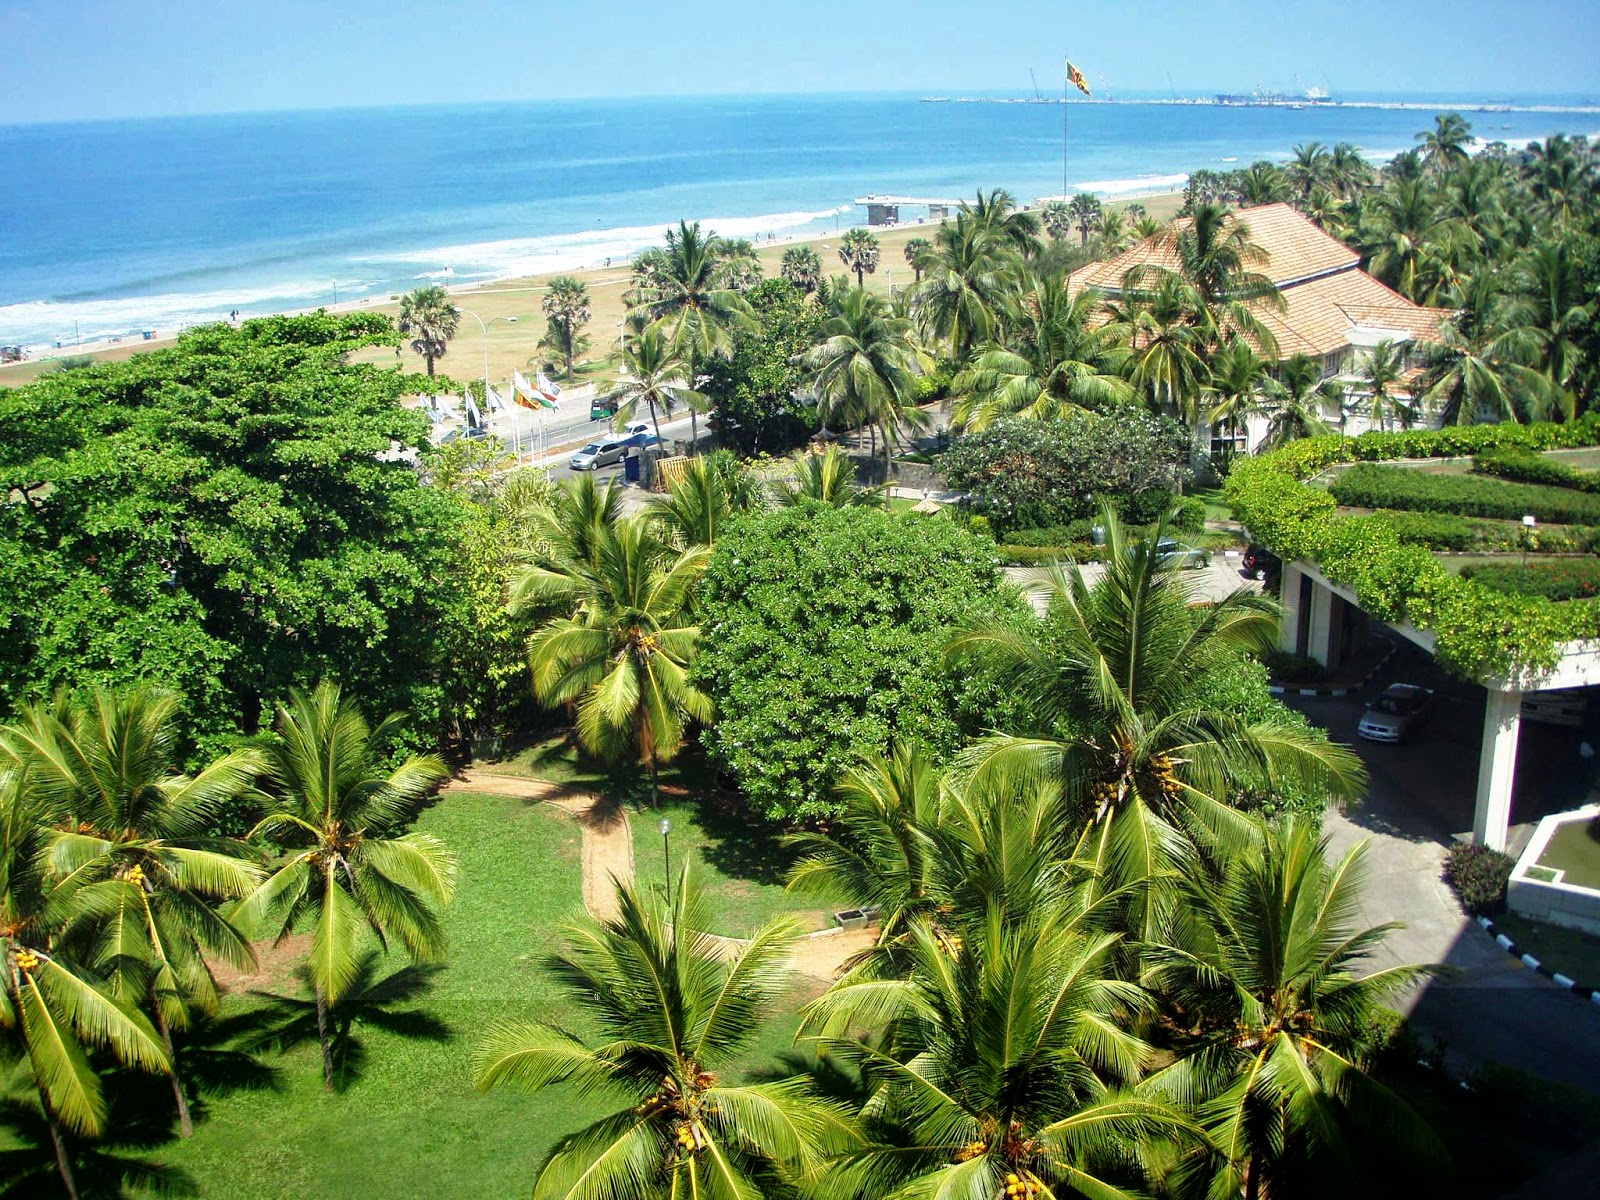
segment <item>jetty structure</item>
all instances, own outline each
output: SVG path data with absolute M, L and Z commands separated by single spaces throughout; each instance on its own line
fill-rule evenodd
M 867 208 L 867 225 L 872 226 L 893 226 L 901 223 L 900 209 L 904 207 L 927 208 L 926 220 L 941 221 L 960 205 L 961 201 L 957 199 L 907 196 L 887 194 L 869 194 L 855 199 L 854 204 Z

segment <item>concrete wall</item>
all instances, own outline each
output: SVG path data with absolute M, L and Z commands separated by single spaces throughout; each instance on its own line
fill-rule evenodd
M 1519 860 L 1508 883 L 1507 904 L 1511 911 L 1525 917 L 1577 930 L 1594 935 L 1600 935 L 1600 891 L 1575 886 L 1558 881 L 1550 882 L 1529 878 L 1526 873 L 1528 869 L 1537 865 L 1556 829 L 1565 823 L 1593 820 L 1600 812 L 1600 805 L 1590 805 L 1580 809 L 1543 818 Z

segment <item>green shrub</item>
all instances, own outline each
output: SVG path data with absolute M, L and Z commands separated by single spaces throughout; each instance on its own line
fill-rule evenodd
M 1046 547 L 1059 547 L 1092 542 L 1094 529 L 1099 522 L 1092 519 L 1082 519 L 1062 525 L 1056 525 L 1039 528 L 1018 529 L 1006 533 L 1001 540 L 1006 546 Z
M 1261 657 L 1270 677 L 1276 682 L 1282 684 L 1315 684 L 1327 678 L 1328 672 L 1322 664 L 1307 656 L 1279 650 L 1270 650 Z
M 1519 482 L 1551 486 L 1588 492 L 1600 492 L 1600 474 L 1575 469 L 1545 457 L 1533 451 L 1517 447 L 1504 447 L 1482 453 L 1475 458 L 1473 471 Z
M 994 540 L 994 532 L 989 518 L 982 514 L 969 514 L 966 518 L 965 527 L 969 532 L 992 541 Z
M 1541 520 L 1563 524 L 1600 524 L 1600 497 L 1556 487 L 1516 483 L 1470 475 L 1442 475 L 1400 467 L 1360 465 L 1340 476 L 1327 490 L 1340 505 L 1367 508 L 1384 508 L 1516 520 L 1529 513 Z
M 1539 596 L 1556 601 L 1592 598 L 1600 594 L 1600 559 L 1582 558 L 1529 563 L 1525 566 L 1514 563 L 1496 563 L 1472 564 L 1462 570 L 1462 576 L 1500 592 L 1523 596 Z
M 1424 546 L 1436 550 L 1466 551 L 1481 547 L 1487 539 L 1485 523 L 1464 517 L 1441 513 L 1408 512 L 1383 508 L 1380 513 L 1394 529 L 1401 543 Z
M 1180 499 L 1175 506 L 1171 519 L 1171 524 L 1174 529 L 1189 533 L 1200 533 L 1205 529 L 1206 506 L 1203 500 L 1196 496 L 1187 496 Z
M 1457 841 L 1451 846 L 1445 859 L 1444 876 L 1467 912 L 1474 916 L 1495 914 L 1503 909 L 1508 881 L 1516 859 L 1481 844 Z
M 1080 564 L 1105 562 L 1107 555 L 1105 547 L 1084 543 L 1063 546 L 1002 545 L 998 549 L 1000 563 L 1007 566 L 1036 566 L 1058 561 L 1064 562 L 1069 559 Z

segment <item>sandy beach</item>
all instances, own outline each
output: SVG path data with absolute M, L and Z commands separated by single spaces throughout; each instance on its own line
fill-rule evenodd
M 486 340 L 490 380 L 506 380 L 514 369 L 527 369 L 546 328 L 540 301 L 553 275 L 537 275 L 449 288 L 459 307 L 486 322 L 487 339 L 471 316 L 464 316 L 457 334 L 437 369 L 458 379 L 482 378 Z M 621 297 L 630 280 L 627 262 L 568 272 L 588 285 L 593 315 L 585 331 L 592 342 L 577 371 L 578 382 L 600 380 L 610 375 L 625 308 Z M 125 338 L 118 342 L 92 342 L 55 349 L 23 362 L 0 365 L 0 387 L 19 386 L 50 370 L 59 359 L 82 355 L 100 361 L 117 361 L 173 343 L 176 334 L 148 340 Z M 912 222 L 873 230 L 881 245 L 879 269 L 865 279 L 867 288 L 879 294 L 911 284 L 913 273 L 903 254 L 906 243 L 916 237 L 930 238 L 938 223 Z M 756 245 L 765 277 L 778 277 L 783 252 L 794 244 L 808 244 L 816 249 L 829 276 L 845 273 L 836 251 L 839 236 L 850 226 L 829 234 L 780 237 Z M 391 364 L 398 359 L 407 370 L 424 371 L 424 361 L 406 346 L 397 351 L 378 348 L 361 353 L 357 361 Z M 1182 202 L 1179 192 L 1136 197 L 1152 216 L 1173 215 Z M 397 316 L 398 297 L 380 300 L 369 299 L 326 307 L 339 312 L 373 310 Z M 1107 202 L 1109 208 L 1121 208 L 1135 198 Z

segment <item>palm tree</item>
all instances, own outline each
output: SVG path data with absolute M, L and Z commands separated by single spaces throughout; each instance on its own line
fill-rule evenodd
M 837 252 L 840 259 L 847 269 L 855 273 L 858 288 L 864 286 L 864 276 L 875 272 L 879 263 L 880 247 L 878 239 L 867 230 L 857 228 L 847 231 L 841 239 Z
M 1207 345 L 1194 323 L 1194 312 L 1203 304 L 1193 288 L 1172 272 L 1163 272 L 1153 278 L 1151 287 L 1133 286 L 1126 279 L 1120 300 L 1107 306 L 1110 336 L 1130 349 L 1127 377 L 1157 411 L 1170 410 L 1186 420 L 1192 430 L 1197 430 L 1200 400 L 1209 377 L 1204 352 Z
M 335 683 L 323 682 L 311 692 L 292 691 L 287 705 L 278 705 L 275 733 L 268 750 L 276 804 L 250 835 L 267 837 L 287 850 L 285 859 L 233 913 L 245 928 L 273 927 L 279 943 L 298 930 L 310 929 L 312 938 L 306 970 L 314 992 L 326 1090 L 335 1088 L 327 1019 L 329 1007 L 338 1004 L 359 976 L 365 928 L 386 948 L 397 938 L 414 962 L 438 961 L 444 955 L 445 937 L 437 910 L 453 896 L 457 861 L 437 837 L 401 831 L 418 802 L 449 774 L 436 755 L 411 755 L 386 775 L 379 766 L 379 746 L 405 718 L 395 713 L 373 728 Z
M 1392 421 L 1398 421 L 1403 428 L 1410 428 L 1418 416 L 1415 404 L 1400 388 L 1405 372 L 1405 350 L 1391 339 L 1382 339 L 1363 356 L 1356 374 L 1365 393 L 1369 419 L 1385 432 Z
M 48 827 L 56 815 L 45 795 L 32 787 L 27 767 L 10 763 L 0 769 L 0 1060 L 22 1064 L 44 1111 L 63 1184 L 71 1200 L 79 1196 L 66 1136 L 68 1132 L 96 1138 L 105 1128 L 106 1109 L 99 1076 L 89 1061 L 88 1050 L 100 1047 L 120 1064 L 151 1072 L 169 1072 L 171 1066 L 159 1036 L 142 1014 L 113 995 L 64 945 L 75 925 L 93 916 L 93 907 L 80 892 L 56 882 L 42 864 Z
M 659 418 L 663 412 L 669 417 L 680 404 L 695 413 L 707 407 L 705 397 L 691 386 L 687 365 L 660 323 L 651 323 L 624 340 L 623 354 L 624 373 L 605 394 L 605 399 L 614 409 L 613 426 L 620 429 L 633 420 L 642 405 L 648 409 L 658 445 L 661 441 Z
M 780 271 L 781 277 L 800 289 L 806 296 L 814 293 L 822 276 L 822 266 L 820 258 L 810 245 L 796 245 L 785 250 L 781 260 Z
M 1330 403 L 1339 413 L 1342 426 L 1344 410 L 1344 387 L 1335 380 L 1323 380 L 1321 364 L 1309 355 L 1297 354 L 1278 366 L 1276 376 L 1267 386 L 1268 401 L 1263 410 L 1270 421 L 1266 432 L 1255 452 L 1277 448 L 1299 439 L 1331 433 L 1324 415 Z
M 902 423 L 921 416 L 914 407 L 916 370 L 926 358 L 912 345 L 910 321 L 892 316 L 883 300 L 858 288 L 849 291 L 819 330 L 820 341 L 803 356 L 803 364 L 810 374 L 824 422 L 835 415 L 856 419 L 883 432 L 886 479 L 890 468 L 892 448 Z
M 948 358 L 962 362 L 972 346 L 990 339 L 997 328 L 996 307 L 1012 273 L 1016 261 L 1005 242 L 962 212 L 954 222 L 947 222 L 935 233 L 935 248 L 918 259 L 924 277 L 915 296 L 915 312 L 929 339 L 938 336 L 948 339 Z
M 1358 147 L 1352 143 L 1346 141 L 1337 143 L 1329 155 L 1325 174 L 1328 187 L 1341 199 L 1352 199 L 1372 183 L 1373 173 Z
M 1534 362 L 1558 392 L 1567 394 L 1567 408 L 1577 408 L 1572 399 L 1582 386 L 1581 372 L 1586 361 L 1585 338 L 1591 338 L 1600 303 L 1590 282 L 1584 277 L 1585 263 L 1570 238 L 1544 240 L 1529 249 L 1518 261 L 1512 273 L 1514 298 L 1506 305 L 1505 319 L 1508 326 L 1524 329 L 1535 350 Z
M 1135 225 L 1147 217 L 1147 209 L 1141 202 L 1130 202 L 1125 205 L 1122 210 L 1127 220 Z
M 1091 193 L 1079 193 L 1073 197 L 1068 206 L 1069 212 L 1081 238 L 1080 247 L 1087 247 L 1089 235 L 1100 226 L 1104 211 L 1101 201 Z
M 550 326 L 550 332 L 564 360 L 566 378 L 570 381 L 573 376 L 573 361 L 576 347 L 582 337 L 581 329 L 591 318 L 591 305 L 586 285 L 572 276 L 562 275 L 551 280 L 542 301 L 542 307 Z
M 1304 819 L 1289 818 L 1281 828 L 1263 827 L 1257 846 L 1224 862 L 1220 879 L 1187 877 L 1170 923 L 1147 955 L 1146 985 L 1171 998 L 1181 1038 L 1178 1061 L 1147 1080 L 1146 1093 L 1198 1108 L 1204 1118 L 1217 1171 L 1207 1194 L 1256 1198 L 1296 1194 L 1308 1180 L 1301 1172 L 1340 1170 L 1356 1142 L 1376 1142 L 1396 1154 L 1388 1163 L 1441 1155 L 1434 1135 L 1407 1104 L 1368 1075 L 1362 1064 L 1372 1018 L 1387 999 L 1430 973 L 1429 967 L 1393 966 L 1361 975 L 1361 968 L 1396 925 L 1358 927 L 1365 842 L 1329 865 L 1326 843 Z
M 901 937 L 918 918 L 931 915 L 938 902 L 934 879 L 938 847 L 935 837 L 942 822 L 945 797 L 942 781 L 931 756 L 920 744 L 893 743 L 887 757 L 874 755 L 845 772 L 833 789 L 842 809 L 825 829 L 799 833 L 787 839 L 798 855 L 786 885 L 789 891 L 822 896 L 856 909 L 878 909 L 879 944 Z
M 1435 116 L 1435 129 L 1416 134 L 1416 139 L 1420 144 L 1425 166 L 1436 175 L 1442 175 L 1467 162 L 1470 156 L 1467 148 L 1471 140 L 1471 125 L 1458 113 L 1452 112 Z
M 1426 303 L 1436 298 L 1444 281 L 1440 266 L 1464 240 L 1471 241 L 1471 231 L 1443 205 L 1425 180 L 1396 179 L 1370 196 L 1365 206 L 1360 231 L 1361 248 L 1370 258 L 1369 268 L 1375 276 L 1417 303 Z
M 857 484 L 855 467 L 848 456 L 836 446 L 829 446 L 819 454 L 797 454 L 792 457 L 793 479 L 775 479 L 770 486 L 774 503 L 781 507 L 792 507 L 804 503 L 815 503 L 838 508 L 861 506 L 880 507 L 886 503 L 886 494 L 882 487 L 864 488 Z
M 980 430 L 1005 415 L 1048 420 L 1076 408 L 1101 409 L 1134 398 L 1133 388 L 1122 375 L 1129 355 L 1118 343 L 1118 331 L 1094 322 L 1101 300 L 1087 290 L 1072 298 L 1061 276 L 1036 278 L 1026 272 L 1017 291 L 1007 298 L 1003 311 L 1008 333 L 1006 344 L 992 344 L 975 354 L 967 368 L 951 384 L 958 398 L 951 423 L 959 429 Z
M 1254 163 L 1240 174 L 1239 193 L 1241 202 L 1247 206 L 1258 206 L 1287 200 L 1290 195 L 1290 184 L 1282 169 L 1267 160 Z
M 739 1054 L 780 1007 L 796 930 L 784 918 L 767 924 L 732 954 L 704 933 L 708 915 L 691 869 L 684 870 L 671 896 L 641 896 L 630 884 L 618 887 L 619 915 L 595 927 L 571 930 L 571 948 L 552 959 L 551 968 L 594 1034 L 589 1041 L 562 1025 L 543 1021 L 503 1021 L 491 1026 L 473 1055 L 473 1076 L 479 1089 L 513 1087 L 533 1092 L 566 1082 L 585 1094 L 604 1089 L 626 1098 L 622 1106 L 559 1141 L 542 1163 L 532 1189 L 535 1200 L 577 1200 L 592 1196 L 639 1200 L 661 1197 L 751 1197 L 765 1194 L 775 1170 L 796 1178 L 817 1169 L 845 1126 L 841 1110 L 815 1096 L 800 1077 L 744 1086 L 730 1082 Z
M 925 918 L 914 919 L 897 949 L 905 968 L 893 978 L 866 969 L 846 976 L 806 1009 L 801 1035 L 816 1034 L 829 1056 L 859 1063 L 872 1094 L 865 1107 L 873 1118 L 859 1144 L 836 1157 L 828 1168 L 829 1189 L 840 1195 L 974 1197 L 1127 1196 L 1124 1185 L 1138 1182 L 1141 1158 L 1184 1131 L 1185 1122 L 1169 1104 L 1122 1090 L 1139 1079 L 1153 1056 L 1150 1048 L 1126 1027 L 1150 1006 L 1141 988 L 1113 977 L 1111 959 L 1116 936 L 1083 932 L 1060 905 L 1043 905 L 1020 913 L 996 905 L 960 927 L 958 939 L 939 931 Z
M 1420 386 L 1420 400 L 1448 424 L 1548 419 L 1559 410 L 1564 396 L 1536 366 L 1540 348 L 1537 334 L 1505 319 L 1511 305 L 1498 274 L 1485 269 L 1472 276 L 1463 295 L 1460 309 L 1444 324 L 1440 341 L 1427 347 L 1427 364 Z
M 1131 244 L 1132 234 L 1124 215 L 1120 210 L 1110 209 L 1102 212 L 1097 238 L 1098 253 L 1108 256 L 1113 256 L 1123 251 Z
M 1041 224 L 1053 241 L 1060 241 L 1070 235 L 1074 226 L 1074 217 L 1070 206 L 1065 200 L 1055 200 L 1047 203 L 1041 213 Z
M 736 239 L 718 238 L 715 243 L 718 259 L 718 280 L 726 287 L 741 293 L 746 292 L 761 282 L 763 273 L 756 249 L 748 239 Z
M 26 770 L 31 786 L 48 799 L 52 815 L 45 851 L 50 871 L 96 905 L 89 964 L 103 976 L 113 997 L 149 1008 L 169 1061 L 176 1061 L 171 1030 L 188 1026 L 191 1008 L 214 1012 L 218 996 L 205 955 L 245 968 L 255 964 L 251 944 L 213 905 L 243 897 L 260 881 L 260 871 L 244 860 L 253 852 L 241 842 L 209 835 L 228 805 L 248 789 L 266 764 L 259 751 L 241 750 L 223 756 L 192 777 L 173 770 L 178 757 L 177 695 L 139 686 L 120 694 L 98 689 L 86 695 L 59 694 L 53 707 L 26 709 L 18 723 L 0 735 L 0 758 Z M 172 1084 L 183 1137 L 192 1136 L 193 1127 L 183 1083 L 174 1073 Z
M 909 238 L 904 247 L 904 256 L 908 264 L 912 267 L 914 274 L 913 286 L 921 283 L 923 270 L 922 264 L 925 258 L 933 249 L 933 243 L 922 237 Z
M 674 350 L 685 364 L 689 387 L 698 386 L 701 363 L 711 356 L 729 350 L 734 330 L 755 328 L 754 312 L 739 291 L 727 286 L 719 270 L 719 240 L 702 234 L 699 223 L 679 222 L 677 229 L 668 230 L 666 249 L 641 287 L 630 315 L 664 324 Z M 698 414 L 691 407 L 692 441 L 698 446 Z
M 991 238 L 1022 256 L 1032 256 L 1039 248 L 1041 222 L 1038 215 L 1017 209 L 1014 198 L 1005 189 L 993 189 L 986 195 L 980 190 L 971 204 L 963 202 L 958 213 L 958 221 L 965 217 L 983 236 Z
M 745 467 L 724 450 L 714 455 L 691 459 L 669 479 L 667 495 L 651 498 L 648 511 L 676 545 L 683 548 L 712 547 L 728 522 L 738 513 L 759 506 L 760 484 Z
M 450 340 L 457 332 L 461 313 L 452 303 L 445 289 L 437 285 L 427 285 L 414 290 L 402 297 L 398 319 L 399 332 L 412 338 L 412 350 L 425 358 L 428 376 L 434 375 L 436 360 L 444 356 Z
M 1070 826 L 1083 832 L 1077 857 L 1094 864 L 1094 877 L 1114 886 L 1138 883 L 1187 858 L 1189 841 L 1207 851 L 1237 848 L 1253 837 L 1248 820 L 1227 802 L 1241 785 L 1291 778 L 1326 787 L 1337 796 L 1355 797 L 1363 782 L 1359 758 L 1275 717 L 1252 723 L 1194 701 L 1194 684 L 1220 655 L 1261 651 L 1272 644 L 1277 628 L 1276 606 L 1268 597 L 1240 590 L 1199 613 L 1189 607 L 1190 587 L 1159 551 L 1164 525 L 1137 537 L 1106 511 L 1108 561 L 1102 578 L 1091 587 L 1078 566 L 1051 569 L 1049 618 L 1030 628 L 971 623 L 954 634 L 945 651 L 953 662 L 977 662 L 1006 677 L 1027 702 L 1033 727 L 1022 734 L 1000 733 L 973 744 L 961 759 L 975 783 L 1011 793 L 1043 781 L 1057 790 Z
M 549 706 L 576 704 L 578 738 L 588 752 L 615 762 L 630 753 L 650 768 L 653 797 L 657 794 L 659 763 L 671 760 L 681 748 L 688 719 L 710 720 L 712 699 L 689 681 L 687 670 L 694 660 L 699 632 L 690 615 L 693 587 L 711 554 L 703 545 L 679 552 L 656 536 L 649 518 L 641 514 L 596 527 L 591 558 L 561 556 L 520 569 L 511 581 L 511 608 L 516 613 L 554 604 L 565 606 L 568 613 L 551 619 L 530 638 L 529 653 L 536 699 Z
M 1210 381 L 1208 390 L 1216 401 L 1208 416 L 1209 423 L 1228 432 L 1224 468 L 1229 467 L 1240 429 L 1250 416 L 1261 410 L 1261 394 L 1267 389 L 1270 379 L 1267 365 L 1246 341 L 1236 340 L 1226 344 L 1213 356 L 1209 366 Z
M 1288 180 L 1301 200 L 1308 200 L 1317 185 L 1327 183 L 1330 177 L 1331 159 L 1328 149 L 1319 142 L 1313 141 L 1292 147 L 1293 157 L 1285 169 Z

